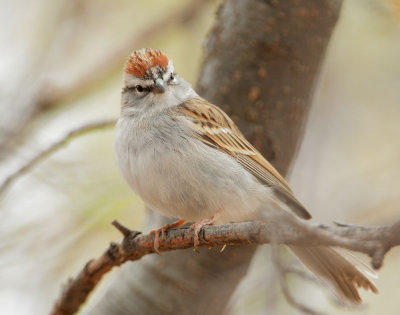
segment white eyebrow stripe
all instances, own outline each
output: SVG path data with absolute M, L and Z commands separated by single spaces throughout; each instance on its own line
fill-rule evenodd
M 143 87 L 147 87 L 152 85 L 154 84 L 153 80 L 144 80 L 132 79 L 127 82 L 126 83 L 126 87 L 129 88 L 133 88 L 137 85 L 142 85 Z

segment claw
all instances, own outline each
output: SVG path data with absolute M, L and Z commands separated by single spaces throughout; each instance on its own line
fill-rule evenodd
M 165 239 L 166 235 L 166 230 L 170 228 L 176 228 L 181 226 L 185 224 L 187 222 L 184 220 L 178 220 L 178 221 L 168 224 L 163 225 L 161 228 L 154 230 L 150 231 L 149 236 L 150 236 L 154 235 L 154 239 L 153 246 L 154 250 L 157 254 L 161 255 L 159 251 L 160 245 L 160 234 L 163 239 Z
M 214 225 L 215 221 L 218 219 L 221 214 L 223 210 L 223 208 L 219 208 L 215 213 L 213 216 L 208 219 L 205 219 L 191 225 L 189 229 L 189 230 L 193 230 L 194 236 L 194 250 L 198 252 L 198 245 L 200 244 L 199 237 L 201 230 L 204 226 L 210 225 Z

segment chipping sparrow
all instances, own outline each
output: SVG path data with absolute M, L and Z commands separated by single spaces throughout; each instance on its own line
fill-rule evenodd
M 169 216 L 182 219 L 176 223 L 155 231 L 157 241 L 160 232 L 169 227 L 182 225 L 186 220 L 199 223 L 193 225 L 196 235 L 204 224 L 221 223 L 265 219 L 271 215 L 278 216 L 289 212 L 303 219 L 310 219 L 311 215 L 307 211 L 294 196 L 288 184 L 266 159 L 247 141 L 234 123 L 221 109 L 198 96 L 191 86 L 176 74 L 172 63 L 161 51 L 150 49 L 143 49 L 132 53 L 124 69 L 124 84 L 122 95 L 121 116 L 118 121 L 115 147 L 117 160 L 122 176 L 150 208 Z M 302 262 L 333 290 L 337 297 L 345 304 L 359 304 L 361 300 L 358 291 L 359 286 L 377 292 L 375 285 L 350 261 L 330 247 L 290 247 Z

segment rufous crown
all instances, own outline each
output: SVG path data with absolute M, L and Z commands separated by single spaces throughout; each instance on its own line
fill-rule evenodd
M 151 78 L 152 74 L 151 69 L 159 67 L 163 71 L 167 70 L 169 60 L 167 56 L 165 55 L 159 50 L 149 48 L 145 48 L 140 50 L 134 51 L 129 58 L 125 66 L 125 73 L 129 74 L 141 79 L 146 79 Z

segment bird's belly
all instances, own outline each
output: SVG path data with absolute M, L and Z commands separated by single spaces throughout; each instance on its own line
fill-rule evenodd
M 185 141 L 174 147 L 148 147 L 131 160 L 131 171 L 132 177 L 128 180 L 132 187 L 151 208 L 169 216 L 184 219 L 190 221 L 196 221 L 211 217 L 219 208 L 223 209 L 219 222 L 239 221 L 252 219 L 251 212 L 263 205 L 269 192 L 268 188 L 262 185 L 250 174 L 229 156 L 201 143 L 194 144 Z

